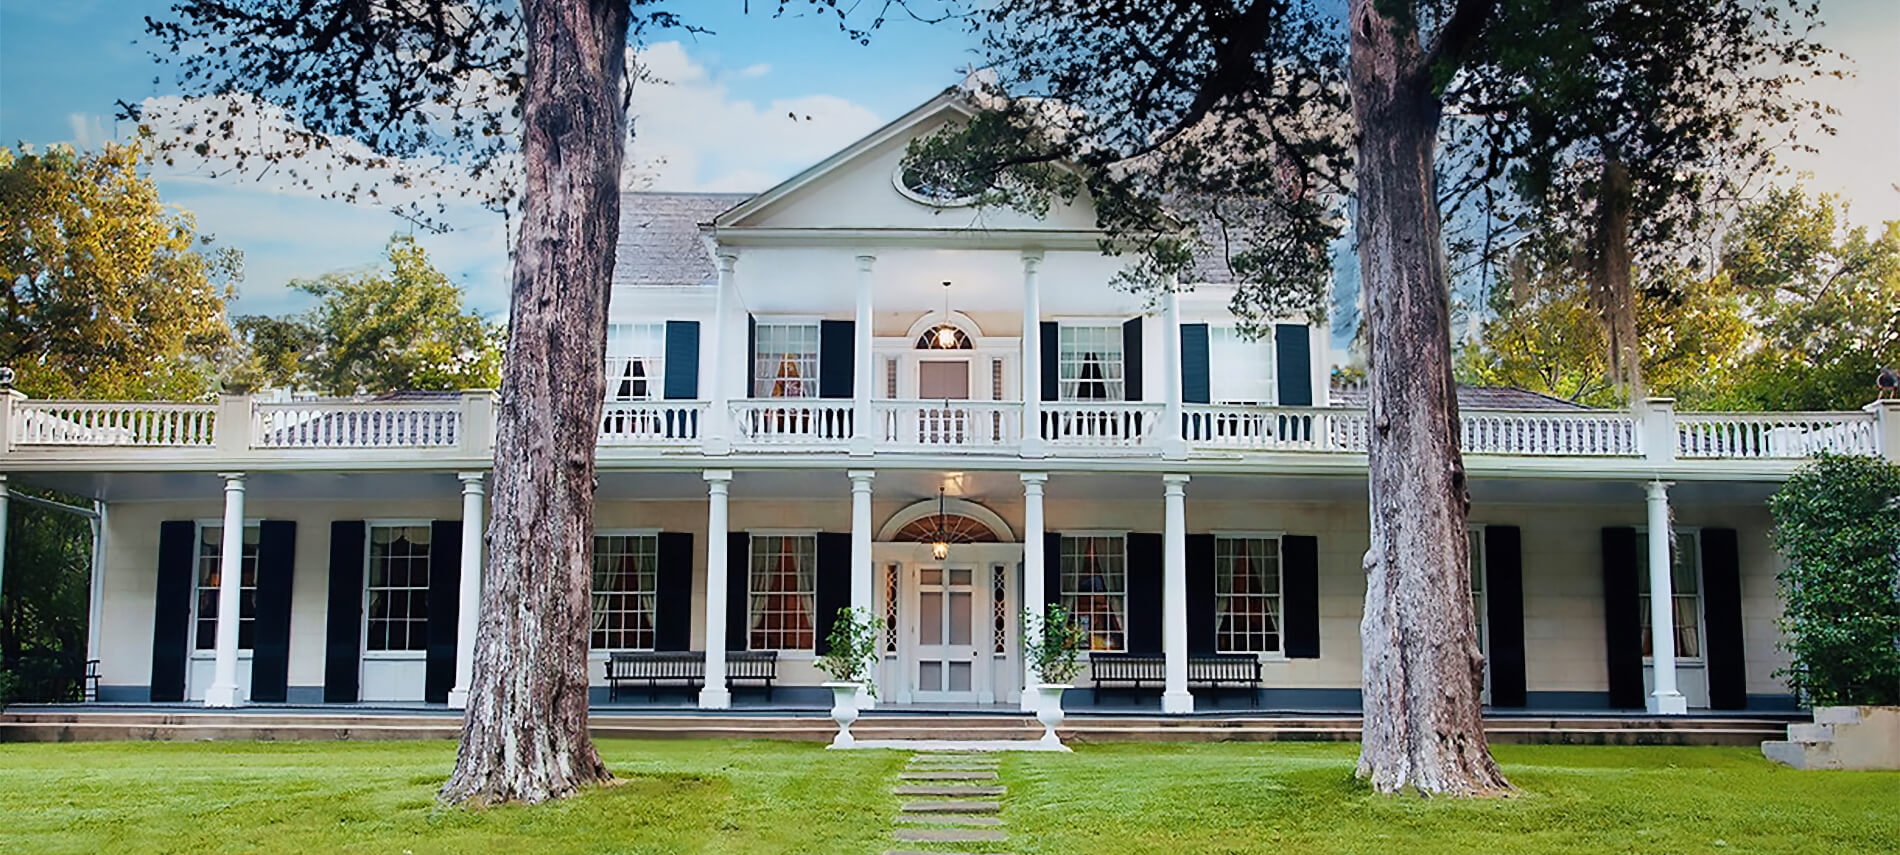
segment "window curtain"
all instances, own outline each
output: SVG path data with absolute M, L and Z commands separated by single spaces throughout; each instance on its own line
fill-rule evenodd
M 802 545 L 803 538 L 785 537 L 765 539 L 771 548 L 754 561 L 750 588 L 752 592 L 750 625 L 753 649 L 812 649 L 815 645 L 815 632 L 812 617 L 816 609 L 815 597 L 816 579 L 815 555 Z

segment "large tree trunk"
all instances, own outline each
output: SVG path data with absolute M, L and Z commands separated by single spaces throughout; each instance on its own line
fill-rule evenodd
M 471 689 L 456 767 L 440 794 L 445 802 L 546 801 L 611 777 L 591 742 L 587 719 L 593 489 L 596 442 L 604 390 L 602 352 L 619 217 L 618 181 L 624 150 L 622 98 L 628 13 L 626 0 L 523 0 L 528 51 L 524 108 L 526 188 L 513 277 L 509 339 L 497 419 L 488 552 Z
M 1631 283 L 1633 266 L 1629 234 L 1632 187 L 1628 171 L 1616 153 L 1614 145 L 1606 142 L 1595 220 L 1594 246 L 1588 247 L 1588 256 L 1592 262 L 1591 276 L 1592 296 L 1604 325 L 1611 377 L 1632 403 L 1640 402 L 1647 394 L 1641 368 L 1641 354 L 1636 325 L 1637 304 Z
M 1483 795 L 1509 790 L 1485 743 L 1481 701 L 1483 662 L 1475 637 L 1466 533 L 1468 488 L 1458 442 L 1456 397 L 1451 368 L 1449 293 L 1435 192 L 1434 153 L 1441 110 L 1414 31 L 1381 13 L 1382 0 L 1351 0 L 1350 87 L 1361 142 L 1355 168 L 1358 198 L 1357 233 L 1368 329 L 1370 546 L 1364 558 L 1367 588 L 1362 629 L 1364 739 L 1357 773 L 1379 791 Z

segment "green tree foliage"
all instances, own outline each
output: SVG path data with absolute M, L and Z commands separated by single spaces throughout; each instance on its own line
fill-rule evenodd
M 17 498 L 9 504 L 5 584 L 0 589 L 0 670 L 0 693 L 0 705 L 10 700 L 61 701 L 74 699 L 84 668 L 90 575 L 91 533 L 88 521 L 75 515 L 30 504 Z M 33 491 L 67 501 L 71 498 Z
M 1722 264 L 1731 285 L 1746 301 L 1761 338 L 1739 361 L 1726 403 L 1737 409 L 1800 410 L 1843 410 L 1860 408 L 1875 396 L 1874 376 L 1879 366 L 1900 367 L 1900 221 L 1888 221 L 1878 232 L 1847 224 L 1845 203 L 1829 195 L 1810 196 L 1797 189 L 1779 189 L 1743 211 L 1728 238 Z
M 497 387 L 504 343 L 502 327 L 463 307 L 461 290 L 431 265 L 424 249 L 409 236 L 395 235 L 388 242 L 384 267 L 291 282 L 292 288 L 320 298 L 320 304 L 300 316 L 280 318 L 245 316 L 234 322 L 253 353 L 251 368 L 255 379 L 268 384 L 318 390 L 333 395 Z
M 137 146 L 108 145 L 96 154 L 58 145 L 37 153 L 0 147 L 0 208 L 6 223 L 0 230 L 0 288 L 4 288 L 4 323 L 0 323 L 0 363 L 17 371 L 16 387 L 32 396 L 134 399 L 198 399 L 216 392 L 217 367 L 233 342 L 223 309 L 242 273 L 242 254 L 229 248 L 209 251 L 210 237 L 198 235 L 192 215 L 162 203 L 152 179 L 140 171 L 142 156 Z
M 1859 704 L 1900 705 L 1900 466 L 1868 457 L 1824 455 L 1793 476 L 1769 502 L 1776 522 L 1775 541 L 1789 563 L 1780 576 L 1780 593 L 1787 606 L 1779 622 L 1785 638 L 1781 646 L 1793 655 L 1791 665 L 1780 673 L 1803 700 L 1816 705 Z

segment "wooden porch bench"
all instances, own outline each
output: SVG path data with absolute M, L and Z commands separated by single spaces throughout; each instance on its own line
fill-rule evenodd
M 1097 653 L 1089 655 L 1090 674 L 1097 694 L 1110 687 L 1139 691 L 1147 687 L 1162 688 L 1166 680 L 1166 657 L 1160 654 Z M 1188 684 L 1203 686 L 1217 690 L 1225 688 L 1246 688 L 1251 692 L 1256 706 L 1262 675 L 1261 661 L 1252 654 L 1220 654 L 1198 653 L 1187 656 Z
M 703 686 L 705 678 L 705 651 L 617 651 L 610 653 L 606 669 L 610 702 L 617 700 L 622 685 L 646 682 L 651 700 L 657 701 L 658 689 L 662 684 L 678 684 L 690 690 Z M 737 680 L 762 681 L 770 701 L 776 674 L 777 651 L 728 651 L 726 683 L 729 690 Z

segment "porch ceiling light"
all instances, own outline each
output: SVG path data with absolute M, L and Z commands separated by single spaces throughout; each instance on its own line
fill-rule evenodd
M 944 491 L 940 486 L 939 493 L 939 512 L 937 516 L 937 528 L 933 535 L 931 550 L 933 556 L 937 561 L 946 559 L 949 551 L 948 534 L 945 528 L 944 503 Z

